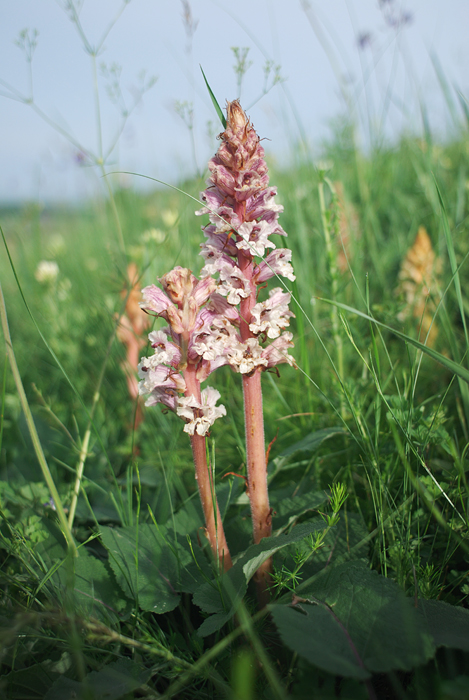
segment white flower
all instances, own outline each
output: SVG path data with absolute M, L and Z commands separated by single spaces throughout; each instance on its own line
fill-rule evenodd
M 231 343 L 228 353 L 229 363 L 235 370 L 242 374 L 248 374 L 255 370 L 257 366 L 267 366 L 269 361 L 262 356 L 263 349 L 256 338 L 248 338 L 245 343 L 235 340 Z
M 166 236 L 165 232 L 159 229 L 155 228 L 150 228 L 143 232 L 142 237 L 142 242 L 147 244 L 153 241 L 157 243 L 161 243 L 165 240 Z
M 253 255 L 263 257 L 265 253 L 265 248 L 276 248 L 275 244 L 270 241 L 268 236 L 275 232 L 275 226 L 266 221 L 262 221 L 247 222 L 243 223 L 236 231 L 242 239 L 236 242 L 237 249 L 249 251 Z
M 201 402 L 199 403 L 192 394 L 190 397 L 180 397 L 178 401 L 177 411 L 177 415 L 187 420 L 184 431 L 190 435 L 198 434 L 204 437 L 217 418 L 226 415 L 226 410 L 223 405 L 215 406 L 216 402 L 220 397 L 220 393 L 211 387 L 206 387 L 201 393 Z
M 237 266 L 226 264 L 219 269 L 219 277 L 220 281 L 217 290 L 220 294 L 226 297 L 228 302 L 233 305 L 239 304 L 242 298 L 246 298 L 250 296 L 251 290 L 249 282 L 243 273 Z
M 39 262 L 35 272 L 35 277 L 37 281 L 43 284 L 49 284 L 55 281 L 59 273 L 59 269 L 58 264 L 54 261 L 46 261 L 44 260 Z
M 181 353 L 178 347 L 173 343 L 168 341 L 166 334 L 160 330 L 158 331 L 152 331 L 148 336 L 153 348 L 155 349 L 155 354 L 148 358 L 142 358 L 142 363 L 145 359 L 145 367 L 155 367 L 159 364 L 170 364 L 177 365 L 181 358 Z
M 257 285 L 271 278 L 276 274 L 287 278 L 294 282 L 296 278 L 293 272 L 293 268 L 290 262 L 291 260 L 291 250 L 287 249 L 277 249 L 270 252 L 268 256 L 257 266 L 254 277 Z
M 259 303 L 254 306 L 252 310 L 252 320 L 249 326 L 250 330 L 254 333 L 266 332 L 267 336 L 272 339 L 279 337 L 282 329 L 289 325 L 289 318 L 293 316 L 293 312 L 289 311 L 288 306 L 291 296 L 289 293 L 284 293 L 281 288 L 276 288 L 270 291 L 268 300 Z

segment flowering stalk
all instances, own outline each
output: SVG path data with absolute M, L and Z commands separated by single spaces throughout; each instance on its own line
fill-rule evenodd
M 221 394 L 210 386 L 201 391 L 200 384 L 218 366 L 225 363 L 223 357 L 213 360 L 205 359 L 199 340 L 208 322 L 216 322 L 217 312 L 207 306 L 207 302 L 216 286 L 215 280 L 208 276 L 199 281 L 188 269 L 177 267 L 160 279 L 164 291 L 153 285 L 142 290 L 143 300 L 140 305 L 147 312 L 162 317 L 170 324 L 168 328 L 148 334 L 155 352 L 153 356 L 142 359 L 139 365 L 139 393 L 149 395 L 144 405 L 149 406 L 161 403 L 186 421 L 184 431 L 190 435 L 197 482 L 205 519 L 206 533 L 214 556 L 224 570 L 230 569 L 232 563 L 215 494 L 213 479 L 206 457 L 206 435 L 214 420 L 226 413 L 224 406 L 215 405 Z
M 139 286 L 139 276 L 137 267 L 134 263 L 130 263 L 127 269 L 127 283 L 121 293 L 121 298 L 126 299 L 125 312 L 120 316 L 117 331 L 117 337 L 126 348 L 126 358 L 121 366 L 126 375 L 128 389 L 131 399 L 136 402 L 133 429 L 137 429 L 143 419 L 143 412 L 138 400 L 139 394 L 136 376 L 139 360 L 140 351 L 146 343 L 146 339 L 142 338 L 144 333 L 151 323 L 150 317 L 142 313 L 139 304 L 141 297 Z
M 291 253 L 288 249 L 277 249 L 269 237 L 273 234 L 287 236 L 276 220 L 283 207 L 274 203 L 276 188 L 268 186 L 268 171 L 259 137 L 238 102 L 227 103 L 227 127 L 219 137 L 222 142 L 217 153 L 209 162 L 210 175 L 207 188 L 201 196 L 206 206 L 196 214 L 209 214 L 210 224 L 202 229 L 207 240 L 200 251 L 205 260 L 201 275 L 218 275 L 217 295 L 213 302 L 220 310 L 224 319 L 223 327 L 211 325 L 207 332 L 206 345 L 219 346 L 228 363 L 243 376 L 248 494 L 250 499 L 254 543 L 271 534 L 271 509 L 269 504 L 261 384 L 261 372 L 284 362 L 294 366 L 294 360 L 286 351 L 293 345 L 291 332 L 282 332 L 293 315 L 288 309 L 290 295 L 275 287 L 265 302 L 258 302 L 258 291 L 273 275 L 282 275 L 293 281 L 295 277 L 290 263 Z M 267 560 L 256 574 L 261 597 L 265 600 L 271 563 Z M 264 345 L 267 339 L 274 340 L 270 345 Z M 267 248 L 274 249 L 264 258 Z M 220 300 L 226 298 L 223 310 Z

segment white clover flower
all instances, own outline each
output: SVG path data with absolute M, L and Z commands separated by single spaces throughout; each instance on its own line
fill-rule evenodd
M 56 257 L 62 255 L 66 250 L 66 245 L 64 239 L 62 235 L 58 233 L 51 235 L 47 242 L 47 248 L 48 252 L 52 257 Z
M 157 243 L 161 243 L 165 240 L 166 236 L 165 232 L 159 229 L 155 228 L 151 228 L 144 231 L 141 238 L 143 243 L 147 244 L 153 241 Z
M 54 282 L 57 278 L 59 273 L 59 269 L 58 264 L 54 261 L 48 261 L 44 260 L 39 262 L 35 272 L 35 277 L 38 282 L 42 284 L 50 284 Z

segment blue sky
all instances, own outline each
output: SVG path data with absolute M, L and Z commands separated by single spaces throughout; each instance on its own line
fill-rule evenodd
M 239 96 L 232 47 L 249 48 L 247 59 L 252 62 L 241 85 L 241 102 L 265 142 L 265 148 L 281 162 L 287 162 L 300 138 L 306 139 L 313 153 L 319 153 L 321 141 L 329 135 L 331 120 L 344 112 L 356 119 L 364 148 L 380 133 L 393 138 L 404 129 L 421 130 L 419 99 L 426 102 L 433 128 L 443 135 L 455 127 L 436 77 L 432 56 L 436 56 L 454 93 L 456 122 L 462 119 L 455 87 L 469 98 L 468 0 L 294 0 L 151 0 L 83 0 L 79 19 L 88 43 L 94 47 L 122 6 L 124 10 L 105 40 L 97 64 L 102 142 L 105 151 L 119 128 L 122 109 L 111 102 L 106 91 L 115 64 L 121 65 L 120 84 L 127 108 L 136 96 L 141 72 L 158 79 L 134 109 L 108 162 L 108 169 L 131 170 L 172 182 L 203 168 L 216 148 L 219 128 L 199 68 L 201 64 L 220 103 Z M 100 153 L 92 61 L 66 9 L 68 0 L 2 0 L 0 10 L 0 201 L 79 199 L 95 193 L 103 185 L 81 150 Z M 15 42 L 22 30 L 39 31 L 32 62 L 34 104 L 38 110 L 72 138 L 73 144 L 21 100 L 31 97 L 27 60 Z M 283 80 L 262 97 L 266 61 L 279 65 Z M 192 133 L 179 114 L 193 107 Z M 182 15 L 190 7 L 193 32 Z

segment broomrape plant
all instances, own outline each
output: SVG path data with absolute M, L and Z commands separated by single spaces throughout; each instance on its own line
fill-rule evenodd
M 210 176 L 201 198 L 205 205 L 196 215 L 209 215 L 210 223 L 202 227 L 206 241 L 200 247 L 205 263 L 198 279 L 187 269 L 178 266 L 159 279 L 162 289 L 153 284 L 143 289 L 141 306 L 146 312 L 165 319 L 169 325 L 148 335 L 155 354 L 141 360 L 139 367 L 139 393 L 147 395 L 146 406 L 162 403 L 185 421 L 184 431 L 190 435 L 198 487 L 205 517 L 206 531 L 213 554 L 225 570 L 231 568 L 231 560 L 214 491 L 213 477 L 206 458 L 206 437 L 215 420 L 227 413 L 225 407 L 217 404 L 221 394 L 211 386 L 201 389 L 201 385 L 219 366 L 228 365 L 242 376 L 244 401 L 247 471 L 247 489 L 251 508 L 254 544 L 271 535 L 272 529 L 268 493 L 261 383 L 261 373 L 283 363 L 297 366 L 288 351 L 293 346 L 292 333 L 285 331 L 293 314 L 288 308 L 291 295 L 278 287 L 271 290 L 264 301 L 258 299 L 259 292 L 274 275 L 294 280 L 290 249 L 276 248 L 271 235 L 287 236 L 277 220 L 284 207 L 275 203 L 276 188 L 269 186 L 268 170 L 259 137 L 237 100 L 227 103 L 227 126 L 220 135 L 221 145 L 209 164 Z M 271 561 L 267 560 L 258 571 L 256 577 L 261 599 L 266 599 Z

